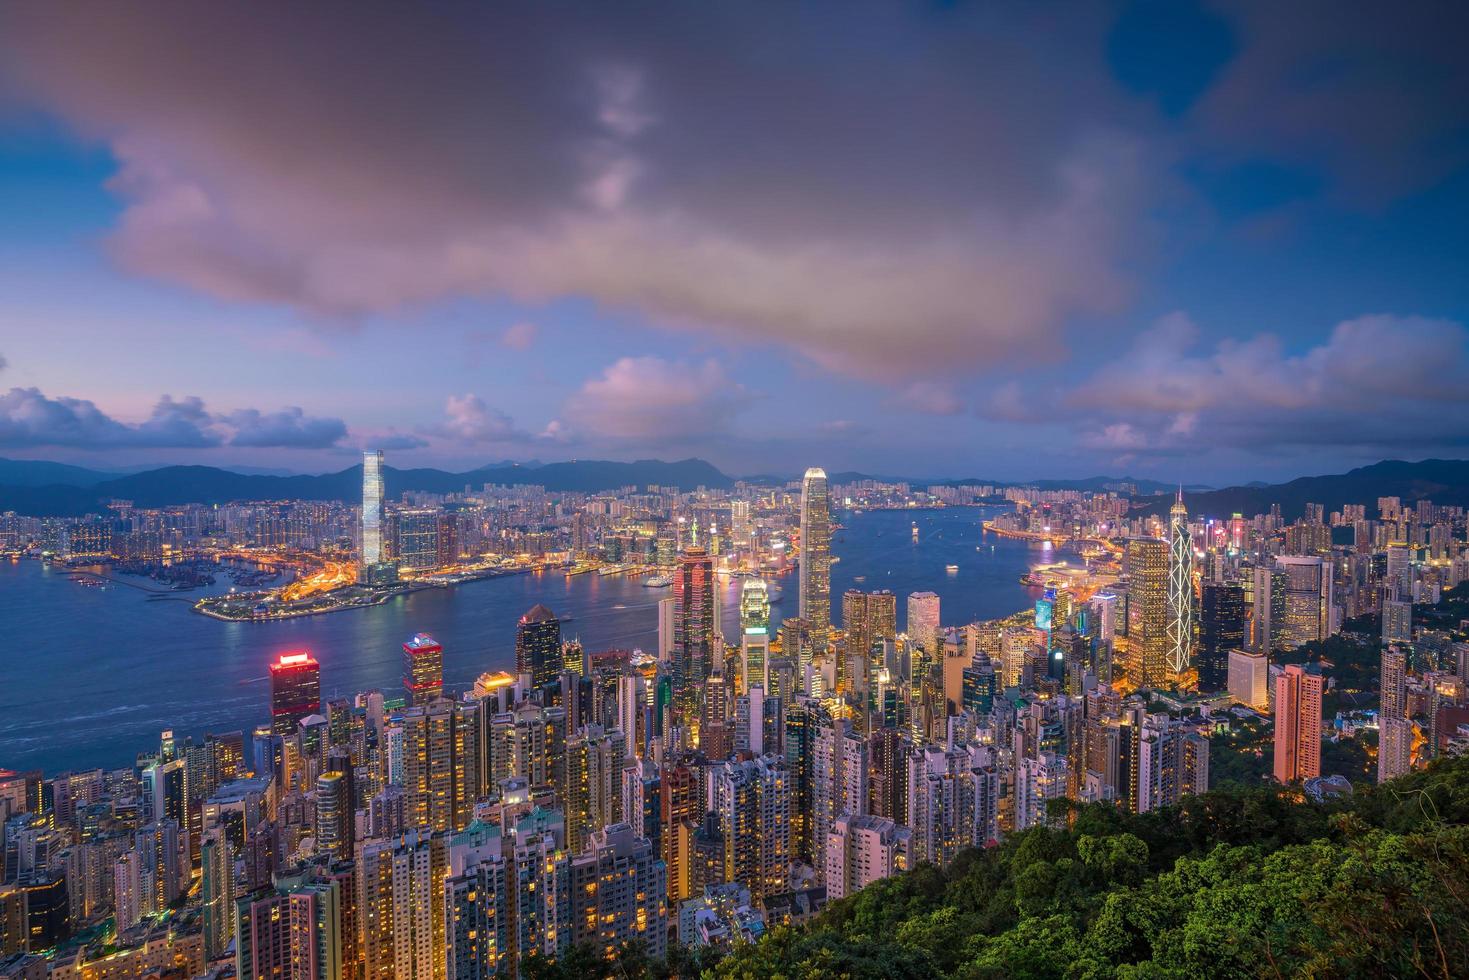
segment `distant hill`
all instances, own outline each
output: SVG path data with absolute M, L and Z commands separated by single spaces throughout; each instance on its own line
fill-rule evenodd
M 1389 460 L 1354 469 L 1344 474 L 1304 477 L 1279 485 L 1254 484 L 1198 493 L 1185 491 L 1185 503 L 1191 515 L 1224 518 L 1238 512 L 1247 516 L 1266 512 L 1276 503 L 1288 522 L 1303 515 L 1306 503 L 1321 503 L 1328 513 L 1348 503 L 1366 503 L 1370 517 L 1374 517 L 1377 497 L 1398 495 L 1406 505 L 1427 498 L 1438 504 L 1469 506 L 1469 460 L 1428 460 L 1416 462 Z M 1136 514 L 1165 514 L 1173 499 L 1167 493 L 1134 504 Z
M 280 476 L 245 474 L 209 466 L 171 466 L 123 476 L 91 480 L 82 476 L 92 471 L 79 470 L 78 474 L 56 473 L 49 483 L 36 483 L 37 478 L 0 480 L 0 510 L 40 516 L 76 516 L 96 511 L 110 499 L 127 499 L 144 508 L 186 503 L 213 504 L 244 500 L 358 500 L 361 493 L 361 465 L 334 473 L 318 475 Z M 626 486 L 731 487 L 734 481 L 705 460 L 689 459 L 677 461 L 643 460 L 628 462 L 585 460 L 531 466 L 497 464 L 457 474 L 435 469 L 384 469 L 386 492 L 392 499 L 407 491 L 450 493 L 489 484 L 514 485 L 541 485 L 552 491 L 592 492 Z M 62 465 L 17 462 L 25 466 L 45 467 Z
M 992 478 L 974 477 L 944 479 L 888 476 L 849 471 L 829 473 L 829 482 L 835 485 L 872 480 L 882 482 L 905 482 L 917 487 L 936 486 L 989 485 L 1000 487 L 1026 486 L 1046 490 L 1073 490 L 1099 492 L 1124 484 L 1134 485 L 1140 494 L 1173 493 L 1174 485 L 1150 479 L 1102 476 L 1078 479 L 997 480 Z M 1203 491 L 1211 488 L 1195 484 L 1191 489 Z
M 0 459 L 0 485 L 35 487 L 56 484 L 76 486 L 90 486 L 117 476 L 116 474 L 50 461 Z

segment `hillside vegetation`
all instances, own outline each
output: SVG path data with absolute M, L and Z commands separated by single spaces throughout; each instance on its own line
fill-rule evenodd
M 961 978 L 1364 977 L 1452 977 L 1469 975 L 1469 759 L 1445 761 L 1331 807 L 1299 802 L 1293 792 L 1271 788 L 1222 790 L 1189 799 L 1176 809 L 1134 816 L 1104 805 L 1076 809 L 1066 830 L 1038 828 L 1012 835 L 996 848 L 968 853 L 946 870 L 924 865 L 832 905 L 810 929 L 776 929 L 760 943 L 739 948 L 706 971 L 722 978 Z

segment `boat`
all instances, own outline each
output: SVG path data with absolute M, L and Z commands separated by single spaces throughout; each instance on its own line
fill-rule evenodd
M 643 580 L 642 585 L 648 588 L 665 588 L 671 586 L 672 580 L 668 576 L 656 575 Z
M 860 575 L 854 578 L 854 581 L 858 583 L 866 582 L 866 576 Z
M 956 564 L 949 564 L 945 566 L 946 573 L 951 574 L 956 574 L 960 567 Z

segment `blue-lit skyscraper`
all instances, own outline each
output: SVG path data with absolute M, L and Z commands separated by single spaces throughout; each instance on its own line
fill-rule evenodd
M 361 539 L 362 565 L 367 566 L 379 564 L 382 560 L 382 511 L 384 495 L 384 486 L 382 474 L 383 454 L 381 450 L 364 451 L 363 468 L 363 492 L 361 522 Z

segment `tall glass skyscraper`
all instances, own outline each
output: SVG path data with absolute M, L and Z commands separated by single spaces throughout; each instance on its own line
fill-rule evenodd
M 363 492 L 361 522 L 361 542 L 362 562 L 365 566 L 379 564 L 383 560 L 382 543 L 382 513 L 384 494 L 384 486 L 382 474 L 383 452 L 379 450 L 364 451 L 363 468 Z
M 829 645 L 831 617 L 831 525 L 828 481 L 824 470 L 814 467 L 807 470 L 803 478 L 801 512 L 801 548 L 799 578 L 799 616 L 806 623 L 814 651 L 825 651 Z
M 517 674 L 530 675 L 533 687 L 540 688 L 554 681 L 561 671 L 563 660 L 560 621 L 550 609 L 541 604 L 537 604 L 521 617 L 517 628 L 516 647 Z
M 1193 583 L 1194 556 L 1187 514 L 1180 489 L 1178 496 L 1170 511 L 1167 578 L 1168 619 L 1166 637 L 1166 655 L 1170 681 L 1178 685 L 1193 665 L 1195 610 Z

